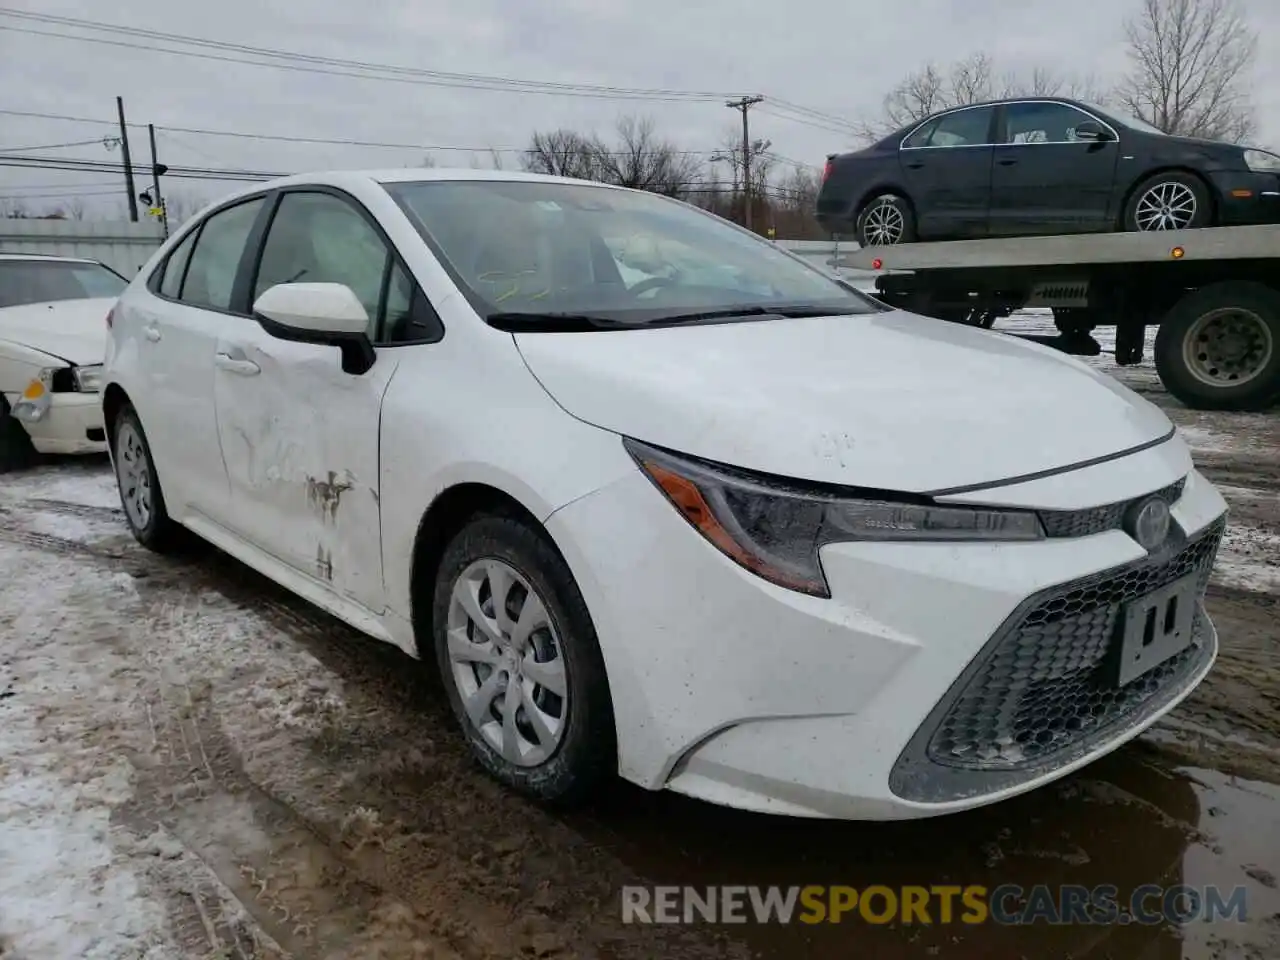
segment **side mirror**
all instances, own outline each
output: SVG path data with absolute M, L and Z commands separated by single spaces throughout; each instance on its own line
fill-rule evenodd
M 1085 120 L 1075 127 L 1074 137 L 1077 141 L 1094 142 L 1103 142 L 1112 139 L 1109 131 L 1100 124 L 1091 120 Z
M 345 372 L 359 375 L 371 368 L 377 357 L 367 335 L 369 318 L 364 306 L 348 286 L 338 283 L 283 283 L 272 286 L 261 294 L 254 303 L 254 313 L 265 330 L 274 337 L 290 341 L 338 346 L 342 354 L 342 367 Z

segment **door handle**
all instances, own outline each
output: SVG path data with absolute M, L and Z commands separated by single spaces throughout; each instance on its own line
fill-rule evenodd
M 913 162 L 910 162 L 905 165 L 910 169 L 917 170 L 923 168 L 925 164 L 921 161 L 917 161 Z
M 1018 160 L 1014 158 L 1004 158 L 997 161 L 999 165 L 1005 166 L 1009 166 L 1017 164 Z
M 238 359 L 225 352 L 218 352 L 215 358 L 216 365 L 221 369 L 240 376 L 253 376 L 260 373 L 260 367 L 255 363 L 246 359 Z
M 161 338 L 161 333 L 158 327 L 154 325 L 149 325 L 144 328 L 143 332 L 146 339 L 151 342 L 158 342 Z

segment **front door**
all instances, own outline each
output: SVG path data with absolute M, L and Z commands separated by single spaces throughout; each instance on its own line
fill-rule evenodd
M 1074 131 L 1079 124 L 1094 118 L 1067 104 L 1039 101 L 1006 104 L 1000 124 L 1002 143 L 995 148 L 991 200 L 991 233 L 1001 235 L 1089 232 L 1106 230 L 1114 217 L 1109 209 L 1119 151 L 1119 141 L 1076 141 Z
M 229 477 L 235 532 L 283 562 L 376 614 L 385 607 L 379 498 L 381 400 L 399 362 L 395 349 L 379 349 L 374 367 L 359 376 L 343 372 L 339 347 L 277 340 L 255 322 L 247 319 L 219 339 L 215 361 L 216 399 L 220 444 Z M 353 200 L 324 191 L 284 192 L 266 233 L 252 298 L 275 284 L 294 281 L 345 283 L 370 313 L 370 337 L 375 338 L 389 299 L 400 286 L 391 275 L 403 272 L 386 242 Z
M 899 153 L 902 175 L 916 209 L 918 233 L 921 239 L 947 239 L 986 236 L 991 196 L 993 149 L 991 132 L 994 116 L 993 107 L 966 107 L 936 118 L 908 136 Z

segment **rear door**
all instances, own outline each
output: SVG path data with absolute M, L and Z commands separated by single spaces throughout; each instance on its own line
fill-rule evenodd
M 928 121 L 905 139 L 898 154 L 903 178 L 916 207 L 918 232 L 922 239 L 942 239 L 952 237 L 981 237 L 987 234 L 991 191 L 995 108 L 990 106 L 963 107 Z
M 147 387 L 135 399 L 171 511 L 179 518 L 193 509 L 220 521 L 225 519 L 228 503 L 228 479 L 218 446 L 218 429 L 214 406 L 214 358 L 217 342 L 229 326 L 250 321 L 233 307 L 236 281 L 249 239 L 264 208 L 264 196 L 240 200 L 213 213 L 172 251 L 149 291 L 151 295 L 130 299 L 130 325 L 138 330 L 138 366 Z
M 993 235 L 1089 232 L 1106 229 L 1115 217 L 1109 209 L 1119 154 L 1118 138 L 1102 141 L 1075 140 L 1075 128 L 1088 120 L 1109 131 L 1110 127 L 1070 104 L 1048 101 L 1009 102 L 1002 109 L 999 120 L 1000 134 L 993 167 L 991 222 Z

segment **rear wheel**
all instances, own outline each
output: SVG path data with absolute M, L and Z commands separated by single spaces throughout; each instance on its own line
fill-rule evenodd
M 863 206 L 856 217 L 855 233 L 860 246 L 879 246 L 913 242 L 916 238 L 916 225 L 914 213 L 906 199 L 890 192 L 874 197 Z
M 1208 188 L 1199 177 L 1183 171 L 1169 171 L 1156 174 L 1146 179 L 1135 189 L 1126 206 L 1124 221 L 1124 230 L 1132 232 L 1145 232 L 1210 227 L 1212 219 L 1212 200 Z
M 126 403 L 118 412 L 113 433 L 113 459 L 121 501 L 128 526 L 136 539 L 143 545 L 158 552 L 166 552 L 179 544 L 179 527 L 168 515 L 149 446 L 137 414 L 132 405 Z
M 1162 321 L 1155 342 L 1156 367 L 1169 392 L 1193 409 L 1255 411 L 1267 409 L 1280 400 L 1280 293 L 1262 284 L 1247 282 L 1224 282 L 1205 287 L 1191 294 L 1174 306 Z

